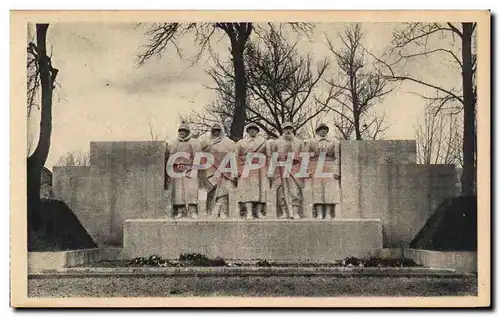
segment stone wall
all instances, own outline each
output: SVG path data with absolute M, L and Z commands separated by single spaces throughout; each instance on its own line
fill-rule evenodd
M 239 220 L 199 221 L 189 220 L 175 221 L 168 219 L 130 219 L 125 222 L 123 258 L 128 259 L 140 256 L 144 257 L 156 254 L 167 259 L 178 259 L 181 253 L 200 253 L 210 257 L 221 257 L 227 260 L 251 260 L 264 259 L 279 262 L 330 262 L 343 259 L 348 256 L 365 257 L 382 248 L 382 230 L 380 221 L 367 219 L 322 221 L 308 220 L 265 220 L 251 221 Z
M 367 198 L 372 199 L 371 194 L 367 195 L 365 192 L 368 186 L 363 186 L 365 182 L 369 181 L 372 186 L 382 186 L 381 182 L 376 183 L 376 179 L 371 178 L 378 166 L 382 165 L 405 164 L 416 164 L 416 142 L 409 140 L 380 140 L 372 141 L 365 140 L 361 141 L 346 141 L 341 143 L 341 180 L 342 202 L 342 218 L 363 218 L 362 211 Z
M 94 184 L 90 166 L 66 166 L 62 167 L 56 166 L 53 169 L 53 189 L 54 197 L 63 201 L 68 205 L 83 226 L 98 245 L 105 241 L 109 237 L 110 227 L 109 217 L 110 213 L 105 211 L 94 203 L 94 198 L 100 191 Z
M 341 158 L 342 217 L 350 219 L 365 218 L 382 220 L 383 225 L 384 247 L 393 247 L 408 246 L 428 218 L 442 201 L 455 195 L 455 170 L 453 165 L 422 165 L 416 164 L 416 141 L 402 141 L 350 141 L 342 143 Z
M 394 247 L 407 246 L 434 210 L 444 199 L 454 196 L 454 167 L 446 165 L 416 165 L 416 142 L 405 140 L 379 141 L 344 141 L 341 146 L 341 179 L 342 203 L 339 209 L 341 219 L 381 219 L 383 226 L 383 235 L 384 247 Z M 100 246 L 121 245 L 123 236 L 123 223 L 126 219 L 165 218 L 169 213 L 169 192 L 164 190 L 164 162 L 165 142 L 90 142 L 90 167 L 54 167 L 54 197 L 64 200 L 70 206 L 89 233 Z
M 157 141 L 136 142 L 91 142 L 90 149 L 90 167 L 54 167 L 54 196 L 67 202 L 89 233 L 100 246 L 107 245 L 121 245 L 123 233 L 122 223 L 127 218 L 160 218 L 165 216 L 166 198 L 164 187 L 164 163 L 165 143 Z

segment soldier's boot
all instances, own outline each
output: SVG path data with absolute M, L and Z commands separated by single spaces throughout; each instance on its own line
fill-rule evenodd
M 287 209 L 286 206 L 283 206 L 280 210 L 281 212 L 279 214 L 278 219 L 284 219 L 288 218 L 288 212 L 285 210 Z
M 284 212 L 285 218 L 287 219 L 291 219 L 292 215 L 291 207 L 289 205 L 285 205 Z
M 212 211 L 211 212 L 210 218 L 215 219 L 219 218 L 220 216 L 221 208 L 221 204 L 218 202 L 216 202 L 213 207 Z
M 229 200 L 228 202 L 228 197 L 223 197 L 219 199 L 218 199 L 217 203 L 219 211 L 219 218 L 222 219 L 227 219 L 228 217 L 228 206 Z
M 320 220 L 323 219 L 323 206 L 321 205 L 314 205 L 314 217 L 316 220 Z
M 334 218 L 332 205 L 328 204 L 329 205 L 325 205 L 325 219 L 328 220 L 332 220 Z
M 178 207 L 177 210 L 177 212 L 175 216 L 174 215 L 174 219 L 180 219 L 184 217 L 185 211 L 186 210 L 185 207 Z
M 253 213 L 252 206 L 253 208 L 253 203 L 246 203 L 246 220 L 252 220 L 253 218 Z
M 197 207 L 197 205 L 189 205 L 188 207 L 188 211 L 191 218 L 194 219 L 198 219 L 199 217 Z
M 292 206 L 292 211 L 291 218 L 294 219 L 298 219 L 302 218 L 300 216 L 300 206 Z
M 256 217 L 259 219 L 264 219 L 266 217 L 263 212 L 263 204 L 260 203 L 256 205 Z

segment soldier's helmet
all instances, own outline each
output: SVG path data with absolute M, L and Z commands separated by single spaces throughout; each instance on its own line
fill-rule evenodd
M 220 131 L 220 135 L 223 136 L 225 136 L 226 132 L 225 134 L 225 129 L 223 125 L 221 124 L 223 123 L 215 123 L 211 128 L 211 132 L 216 131 Z
M 216 123 L 212 126 L 211 130 L 222 130 L 221 124 L 217 123 Z
M 252 122 L 253 123 L 249 123 L 246 127 L 245 131 L 248 132 L 249 129 L 252 128 L 257 129 L 259 132 L 260 130 L 257 124 Z
M 188 125 L 185 121 L 182 121 L 178 129 L 178 133 L 179 132 L 183 130 L 189 132 L 187 133 L 191 132 L 191 131 Z
M 287 121 L 283 123 L 282 127 L 283 129 L 288 128 L 290 128 L 294 129 L 294 128 L 293 124 L 289 121 Z
M 317 132 L 321 129 L 324 128 L 328 129 L 326 130 L 329 131 L 329 127 L 324 123 L 321 123 L 316 127 L 315 132 Z

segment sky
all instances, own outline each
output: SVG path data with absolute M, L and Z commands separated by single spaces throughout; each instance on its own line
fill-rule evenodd
M 89 151 L 90 141 L 126 141 L 151 140 L 151 130 L 158 139 L 169 140 L 175 138 L 180 115 L 201 110 L 216 97 L 214 92 L 205 87 L 213 84 L 205 70 L 211 65 L 208 55 L 203 56 L 199 62 L 194 64 L 188 61 L 198 51 L 191 37 L 183 37 L 180 46 L 185 58 L 181 60 L 173 47 L 166 50 L 162 58 L 153 58 L 138 68 L 136 56 L 146 42 L 143 26 L 127 23 L 62 23 L 49 25 L 48 40 L 52 55 L 52 64 L 59 69 L 53 103 L 53 130 L 50 150 L 46 165 L 50 170 L 62 155 L 71 151 Z M 383 139 L 415 139 L 415 127 L 423 118 L 425 100 L 411 92 L 426 93 L 417 85 L 403 84 L 376 106 L 377 112 L 384 113 L 389 127 Z M 318 23 L 311 37 L 290 35 L 291 39 L 297 38 L 299 53 L 310 54 L 316 61 L 332 57 L 327 48 L 326 36 L 339 46 L 338 34 L 346 25 L 339 23 Z M 365 34 L 364 46 L 377 56 L 389 47 L 393 29 L 399 25 L 392 23 L 361 23 Z M 435 60 L 428 60 L 421 63 L 409 72 L 425 76 L 435 82 L 457 82 L 456 72 Z M 28 143 L 35 144 L 38 137 L 39 111 L 35 111 L 28 119 Z M 227 55 L 229 43 L 224 34 L 218 33 L 212 42 L 212 48 L 222 56 Z

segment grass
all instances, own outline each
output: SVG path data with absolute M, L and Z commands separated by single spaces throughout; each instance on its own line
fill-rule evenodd
M 447 277 L 328 277 L 321 276 L 307 277 L 196 277 L 161 277 L 157 276 L 143 277 L 103 277 L 28 279 L 28 296 L 33 297 L 141 297 L 200 296 L 204 297 L 219 296 L 269 296 L 273 297 L 286 296 L 325 297 L 351 296 L 477 296 L 477 285 L 476 278 L 470 277 L 451 278 Z

